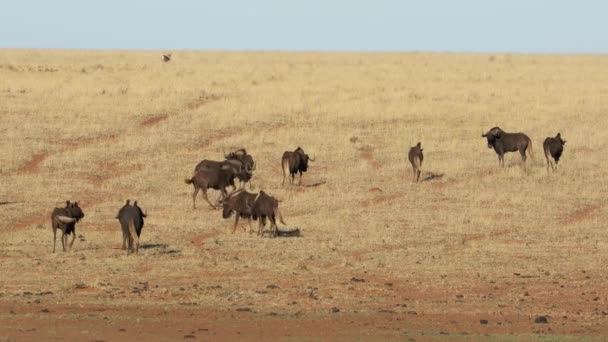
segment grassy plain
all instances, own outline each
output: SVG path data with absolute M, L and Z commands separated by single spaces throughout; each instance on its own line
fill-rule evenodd
M 0 205 L 0 338 L 99 339 L 131 339 L 137 335 L 162 340 L 192 336 L 230 339 L 283 338 L 388 339 L 493 338 L 509 340 L 540 338 L 546 334 L 565 339 L 608 334 L 608 301 L 607 160 L 608 56 L 420 53 L 174 52 L 171 63 L 161 63 L 159 52 L 43 50 L 0 50 L 0 202 L 17 202 Z M 243 232 L 229 233 L 231 222 L 198 200 L 199 209 L 192 210 L 192 187 L 183 183 L 200 159 L 221 159 L 223 151 L 245 146 L 258 162 L 253 186 L 280 197 L 282 212 L 290 227 L 300 227 L 303 237 L 270 239 Z M 67 199 L 79 200 L 87 216 L 77 227 L 78 238 L 71 252 L 53 254 L 49 213 Z M 480 134 L 496 124 L 507 131 L 523 131 L 533 139 L 534 157 L 524 169 L 517 154 L 507 154 L 503 170 Z M 150 214 L 143 232 L 141 254 L 129 257 L 119 249 L 121 237 L 115 214 L 126 199 L 136 199 Z M 317 158 L 303 178 L 306 186 L 281 186 L 280 154 L 299 146 Z M 546 173 L 541 141 L 560 132 L 567 142 L 558 173 Z M 406 149 L 421 140 L 425 155 L 421 184 L 412 184 Z M 537 316 L 548 316 L 548 324 L 534 323 Z

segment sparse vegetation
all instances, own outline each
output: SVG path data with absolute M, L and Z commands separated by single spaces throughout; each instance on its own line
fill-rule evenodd
M 247 315 L 241 331 L 259 332 L 251 320 L 278 320 L 295 331 L 293 336 L 315 336 L 322 331 L 313 322 L 334 322 L 330 337 L 347 338 L 363 331 L 383 339 L 444 335 L 464 339 L 486 335 L 522 334 L 593 335 L 608 333 L 605 317 L 608 251 L 606 180 L 608 84 L 608 57 L 600 55 L 556 55 L 401 53 L 178 52 L 170 63 L 159 61 L 159 52 L 0 50 L 0 176 L 2 180 L 0 214 L 0 270 L 0 336 L 9 336 L 17 320 L 45 324 L 48 315 L 88 327 L 91 320 L 104 320 L 120 337 L 136 331 L 131 324 L 142 324 L 152 335 L 158 321 L 175 319 L 176 338 L 213 332 L 233 316 Z M 257 166 L 251 185 L 276 197 L 288 222 L 301 230 L 302 238 L 262 238 L 240 231 L 230 235 L 233 220 L 222 220 L 220 211 L 203 206 L 192 210 L 191 187 L 183 183 L 200 159 L 223 159 L 223 152 L 244 146 L 255 157 Z M 87 214 L 77 228 L 83 237 L 69 253 L 51 254 L 50 211 L 70 199 L 76 199 Z M 504 170 L 496 167 L 496 155 L 479 135 L 492 126 L 530 135 L 536 153 L 524 169 L 519 154 L 506 154 Z M 121 229 L 115 214 L 128 197 L 144 202 L 148 216 L 138 255 L 127 258 L 120 248 Z M 315 158 L 304 178 L 302 186 L 281 186 L 281 154 L 299 145 Z M 557 172 L 548 174 L 541 150 L 543 139 L 560 132 L 569 139 Z M 418 184 L 412 184 L 407 148 L 424 141 L 424 168 Z M 205 317 L 208 325 L 191 327 L 201 321 L 192 317 Z M 549 317 L 545 325 L 533 322 L 539 316 Z M 278 329 L 266 337 L 284 337 Z M 312 324 L 292 319 L 306 316 Z

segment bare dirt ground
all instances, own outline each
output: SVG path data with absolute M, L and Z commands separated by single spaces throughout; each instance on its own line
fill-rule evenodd
M 10 81 L 1 90 L 0 144 L 7 147 L 0 156 L 0 219 L 0 341 L 44 340 L 127 341 L 143 338 L 150 340 L 490 340 L 602 340 L 608 336 L 608 277 L 605 272 L 608 247 L 605 157 L 606 153 L 602 108 L 608 107 L 604 75 L 608 64 L 603 56 L 497 56 L 445 54 L 185 53 L 162 65 L 152 52 L 3 51 L 0 55 L 0 78 Z M 220 159 L 224 151 L 245 146 L 258 163 L 251 191 L 266 190 L 278 197 L 289 228 L 300 228 L 302 237 L 269 239 L 246 233 L 243 221 L 234 235 L 229 233 L 232 222 L 199 200 L 197 210 L 192 209 L 192 188 L 182 183 L 200 159 Z M 536 156 L 523 168 L 517 156 L 507 155 L 505 169 L 498 169 L 496 157 L 479 136 L 481 131 L 497 124 L 528 132 L 533 139 Z M 53 253 L 49 213 L 67 199 L 79 201 L 86 215 L 77 227 L 73 251 Z M 137 200 L 148 213 L 139 255 L 128 257 L 120 247 L 120 231 L 115 215 L 126 199 Z M 317 158 L 299 186 L 281 186 L 280 154 L 300 146 Z M 568 142 L 558 173 L 546 174 L 541 140 L 559 130 Z M 420 140 L 426 153 L 420 184 L 412 184 L 406 150 Z

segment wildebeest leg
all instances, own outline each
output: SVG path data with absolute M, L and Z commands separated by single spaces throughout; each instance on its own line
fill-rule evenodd
M 525 163 L 527 159 L 526 153 L 524 152 L 526 152 L 526 148 L 523 148 L 519 150 L 520 154 L 521 154 L 522 160 L 525 166 Z
M 199 191 L 199 188 L 197 187 L 196 186 L 193 194 L 193 209 L 196 209 L 195 203 L 196 201 L 196 197 Z
M 248 223 L 249 229 L 249 233 L 252 233 L 253 231 L 253 229 L 251 223 L 252 220 L 251 217 L 248 217 Z
M 421 174 L 421 170 L 419 168 L 417 171 L 417 175 L 416 182 L 419 182 L 419 179 Z
M 263 222 L 261 216 L 259 219 L 258 234 L 258 236 L 261 236 L 263 231 Z
M 301 186 L 302 182 L 302 171 L 299 171 L 299 181 L 298 185 Z
M 235 221 L 232 233 L 234 234 L 236 230 L 237 226 L 240 216 L 237 212 L 236 214 Z
M 67 235 L 66 235 L 64 230 L 62 230 L 62 234 L 61 238 L 62 242 L 62 249 L 65 253 L 66 249 L 65 246 L 67 243 Z
M 57 229 L 53 224 L 52 230 L 53 228 L 53 236 L 54 234 L 53 241 L 54 239 L 53 248 L 53 253 L 55 253 L 56 243 L 56 235 Z
M 123 238 L 122 243 L 122 250 L 125 250 L 127 247 L 128 235 L 128 231 L 127 233 L 126 228 L 121 226 Z
M 204 198 L 210 206 L 214 209 L 216 209 L 216 206 L 213 205 L 208 198 L 207 194 L 206 189 L 202 189 L 202 194 Z
M 73 246 L 76 236 L 75 230 L 75 226 L 72 231 L 73 237 L 72 235 L 72 240 L 69 246 L 70 251 L 71 250 Z

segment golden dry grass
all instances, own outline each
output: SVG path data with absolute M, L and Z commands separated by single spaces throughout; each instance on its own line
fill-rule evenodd
M 524 290 L 514 285 L 500 295 L 487 297 L 479 287 L 513 283 L 514 272 L 581 288 L 580 293 L 598 292 L 606 281 L 605 266 L 608 262 L 606 182 L 608 83 L 608 57 L 599 55 L 556 55 L 401 53 L 178 52 L 170 63 L 162 63 L 157 52 L 15 50 L 0 50 L 0 174 L 2 181 L 0 200 L 20 203 L 0 206 L 2 240 L 0 252 L 0 288 L 5 299 L 24 291 L 54 291 L 56 302 L 167 305 L 186 302 L 222 308 L 251 306 L 262 312 L 326 314 L 332 306 L 362 313 L 406 301 L 421 314 L 448 312 L 475 315 L 511 305 L 519 316 L 547 313 L 558 318 L 570 309 L 548 304 L 561 293 L 541 287 L 533 294 L 540 304 L 517 302 Z M 228 234 L 232 220 L 224 220 L 199 198 L 197 210 L 191 208 L 192 187 L 183 183 L 200 159 L 221 159 L 222 151 L 245 146 L 258 162 L 253 185 L 279 197 L 286 222 L 302 230 L 303 238 L 263 239 L 246 233 Z M 76 241 L 73 252 L 52 254 L 50 211 L 68 199 L 80 199 L 86 216 L 76 229 L 87 241 Z M 496 124 L 508 131 L 523 131 L 533 139 L 534 157 L 524 170 L 517 154 L 507 154 L 503 170 L 479 134 Z M 119 248 L 121 236 L 115 214 L 126 199 L 137 199 L 149 215 L 142 237 L 141 255 L 127 258 Z M 317 158 L 304 178 L 305 184 L 326 183 L 315 187 L 281 187 L 280 155 L 299 146 Z M 567 142 L 558 173 L 546 174 L 541 141 L 559 132 Z M 422 177 L 442 176 L 413 185 L 406 150 L 421 140 L 425 155 Z M 129 296 L 129 289 L 145 279 L 152 285 L 146 296 Z M 473 301 L 459 305 L 437 305 L 463 293 Z M 351 277 L 366 278 L 361 290 L 347 288 Z M 270 283 L 282 287 L 271 296 L 256 293 Z M 90 296 L 74 296 L 75 283 L 93 290 Z M 400 286 L 401 292 L 386 290 L 385 281 Z M 316 287 L 317 300 L 309 300 L 309 287 Z M 583 327 L 591 329 L 600 321 L 592 320 Z M 431 298 L 434 292 L 446 297 Z

